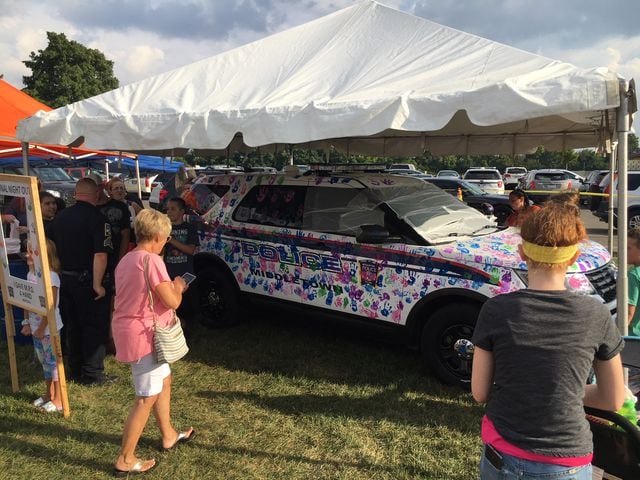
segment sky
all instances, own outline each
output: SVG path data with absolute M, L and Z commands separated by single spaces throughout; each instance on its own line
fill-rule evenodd
M 64 33 L 67 37 L 88 47 L 98 49 L 114 62 L 114 75 L 125 85 L 194 62 L 304 23 L 354 4 L 359 0 L 103 0 L 96 2 L 85 0 L 0 0 L 0 72 L 6 81 L 19 88 L 23 87 L 22 76 L 32 73 L 22 63 L 31 53 L 47 47 L 46 31 Z M 568 62 L 580 67 L 609 67 L 627 79 L 640 77 L 640 2 L 633 0 L 457 0 L 381 0 L 383 4 L 448 26 L 551 58 Z

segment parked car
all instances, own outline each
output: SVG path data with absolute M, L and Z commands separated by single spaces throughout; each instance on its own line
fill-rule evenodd
M 627 202 L 628 228 L 640 228 L 640 171 L 628 171 L 628 195 Z M 613 189 L 611 187 L 611 176 L 608 172 L 600 183 L 606 196 L 602 197 L 597 209 L 593 212 L 602 222 L 608 222 L 608 216 L 609 204 L 613 193 L 614 209 L 614 227 L 617 227 L 617 216 L 618 212 L 617 205 L 617 193 L 618 182 L 616 173 Z
M 521 178 L 527 173 L 527 169 L 524 167 L 506 167 L 503 177 L 506 189 L 512 189 L 517 187 L 520 178 Z
M 594 170 L 589 173 L 585 179 L 584 183 L 586 191 L 591 194 L 595 194 L 588 196 L 587 202 L 591 211 L 595 211 L 597 210 L 602 198 L 599 194 L 603 194 L 603 189 L 600 185 L 600 183 L 605 176 L 609 173 L 609 170 Z
M 383 171 L 386 173 L 400 175 L 420 176 L 425 175 L 424 172 L 418 170 L 400 169 L 387 169 Z
M 469 385 L 471 363 L 454 350 L 457 340 L 471 338 L 481 304 L 490 297 L 527 287 L 526 265 L 516 251 L 521 240 L 517 229 L 500 229 L 493 220 L 429 183 L 413 177 L 345 170 L 338 172 L 293 172 L 275 175 L 253 174 L 209 175 L 198 180 L 197 185 L 206 186 L 216 195 L 210 196 L 211 208 L 202 218 L 206 226 L 193 262 L 199 281 L 203 322 L 211 326 L 232 325 L 240 320 L 239 309 L 250 301 L 298 310 L 302 319 L 309 311 L 380 328 L 419 349 L 429 369 L 445 383 Z M 600 299 L 613 309 L 615 305 L 615 279 L 609 253 L 603 246 L 587 240 L 580 244 L 581 255 L 567 273 L 568 288 Z
M 164 211 L 167 199 L 175 195 L 175 185 L 174 181 L 175 177 L 175 172 L 163 172 L 157 176 L 154 183 L 156 184 L 153 188 L 149 197 L 149 207 L 162 211 Z M 172 190 L 174 194 L 172 196 L 170 190 Z M 173 184 L 173 189 L 171 188 L 171 184 Z
M 147 174 L 140 173 L 140 180 L 142 199 L 148 199 L 152 191 L 157 185 L 156 178 L 158 177 L 158 173 L 145 173 Z M 138 191 L 138 184 L 137 177 L 133 176 L 135 177 L 130 178 L 126 178 L 124 181 L 127 192 L 128 193 L 137 195 Z
M 388 170 L 410 170 L 414 171 L 417 170 L 415 165 L 411 163 L 397 163 L 389 165 Z
M 440 178 L 435 177 L 424 179 L 458 198 L 461 197 L 461 200 L 468 205 L 485 214 L 489 213 L 486 206 L 487 205 L 491 206 L 491 213 L 495 216 L 499 225 L 504 225 L 507 218 L 513 211 L 509 203 L 509 199 L 508 195 L 498 195 L 488 194 L 474 184 L 461 179 L 449 178 L 444 177 Z
M 537 203 L 545 200 L 554 193 L 573 190 L 579 191 L 581 187 L 584 188 L 580 177 L 572 172 L 562 169 L 542 169 L 530 171 L 520 180 L 520 187 L 527 192 L 529 198 Z
M 436 173 L 436 177 L 447 177 L 460 178 L 460 176 L 458 172 L 454 170 L 440 170 Z
M 77 180 L 72 177 L 59 167 L 47 165 L 29 166 L 29 175 L 35 176 L 40 180 L 43 189 L 49 192 L 57 198 L 63 201 L 67 207 L 75 203 L 75 185 Z M 25 173 L 23 166 L 2 166 L 0 172 L 17 175 L 24 175 Z
M 493 194 L 504 194 L 505 189 L 504 182 L 500 173 L 496 168 L 470 168 L 464 174 L 463 179 L 477 185 L 485 192 Z

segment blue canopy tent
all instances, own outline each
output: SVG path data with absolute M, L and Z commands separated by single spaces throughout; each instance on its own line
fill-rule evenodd
M 176 172 L 183 163 L 174 159 L 165 158 L 165 157 L 142 155 L 137 156 L 140 171 L 166 172 Z M 135 168 L 136 164 L 136 160 L 126 157 L 122 157 L 120 163 L 123 166 Z M 110 163 L 118 162 L 118 157 L 107 157 L 106 160 Z
M 63 167 L 68 166 L 90 166 L 103 168 L 106 162 L 111 165 L 118 164 L 118 157 L 111 156 L 107 157 L 103 156 L 96 156 L 89 158 L 80 160 L 60 158 L 46 158 L 33 156 L 29 156 L 29 165 L 36 165 L 49 164 Z M 183 163 L 174 159 L 172 160 L 164 157 L 140 155 L 138 161 L 140 171 L 151 172 L 176 172 Z M 23 165 L 23 157 L 0 157 L 0 165 L 4 166 Z M 136 168 L 136 160 L 128 157 L 121 157 L 119 164 L 125 167 Z

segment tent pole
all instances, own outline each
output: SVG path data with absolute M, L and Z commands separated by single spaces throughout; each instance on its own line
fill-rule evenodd
M 629 83 L 625 80 L 620 80 L 620 106 L 617 111 L 617 122 L 616 130 L 618 134 L 618 150 L 617 154 L 618 168 L 618 255 L 617 302 L 617 323 L 621 333 L 625 336 L 628 332 L 628 325 L 627 321 L 628 313 L 627 308 L 628 296 L 627 261 L 627 224 L 628 218 L 627 211 L 628 179 L 627 175 L 628 167 L 628 134 L 630 125 L 629 118 Z
M 105 158 L 105 175 L 108 182 L 109 179 L 109 163 L 107 158 Z
M 29 146 L 28 142 L 21 142 L 22 150 L 23 167 L 25 175 L 29 175 Z
M 613 253 L 614 231 L 613 223 L 614 221 L 614 207 L 613 202 L 614 196 L 611 194 L 609 198 L 608 217 L 608 250 Z M 613 190 L 615 183 L 616 161 L 617 141 L 615 141 L 610 153 L 610 179 L 612 179 L 610 182 L 610 190 L 613 194 Z
M 141 183 L 139 167 L 139 160 L 137 155 L 135 158 L 135 166 L 137 182 L 137 187 L 138 197 L 140 201 L 142 201 L 141 188 Z

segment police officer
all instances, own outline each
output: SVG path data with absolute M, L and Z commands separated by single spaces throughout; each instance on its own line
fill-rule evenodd
M 117 378 L 104 375 L 104 361 L 106 344 L 109 332 L 109 316 L 110 296 L 103 284 L 107 263 L 108 254 L 112 253 L 112 240 L 110 227 L 105 218 L 95 206 L 99 197 L 99 189 L 91 178 L 83 178 L 77 181 L 75 192 L 76 203 L 60 212 L 56 217 L 50 227 L 50 235 L 56 245 L 61 264 L 61 278 L 60 303 L 64 326 L 70 379 L 83 384 L 96 385 L 112 382 Z

